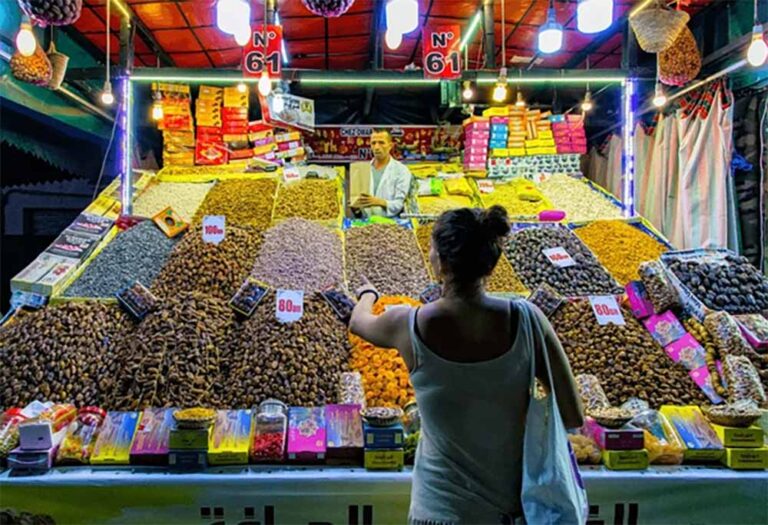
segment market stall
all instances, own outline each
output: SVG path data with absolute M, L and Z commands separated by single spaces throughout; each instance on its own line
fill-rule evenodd
M 369 146 L 375 125 L 315 125 L 322 97 L 308 98 L 309 90 L 367 82 L 372 86 L 406 82 L 455 91 L 462 72 L 446 81 L 426 70 L 362 79 L 342 74 L 334 80 L 312 71 L 280 72 L 281 25 L 247 29 L 241 70 L 127 67 L 116 89 L 121 100 L 116 127 L 117 175 L 43 253 L 11 280 L 15 305 L 0 325 L 0 492 L 0 516 L 15 520 L 24 512 L 54 523 L 99 522 L 378 523 L 401 523 L 407 516 L 411 466 L 419 439 L 419 414 L 406 367 L 396 350 L 376 347 L 348 331 L 354 289 L 366 278 L 382 293 L 373 313 L 431 302 L 441 294 L 428 258 L 434 221 L 443 211 L 464 207 L 505 206 L 513 222 L 501 259 L 486 283 L 489 294 L 534 303 L 548 316 L 572 364 L 588 420 L 568 436 L 590 495 L 590 523 L 728 523 L 737 507 L 742 523 L 768 522 L 768 279 L 744 257 L 725 249 L 680 250 L 635 210 L 634 139 L 638 79 L 624 71 L 536 72 L 472 71 L 470 84 L 493 88 L 493 103 L 461 106 L 465 113 L 448 125 L 388 125 L 399 157 L 414 175 L 403 213 L 394 218 L 352 216 L 353 172 L 370 179 Z M 525 103 L 523 89 L 543 101 L 575 84 L 591 98 L 591 89 L 610 90 L 623 139 L 617 196 L 583 175 L 590 127 L 586 107 L 580 113 L 551 102 Z M 139 169 L 142 140 L 156 137 L 161 169 Z M 507 84 L 517 86 L 517 103 L 507 103 Z M 298 89 L 292 94 L 280 84 L 288 78 Z M 277 61 L 262 61 L 261 51 L 277 54 Z

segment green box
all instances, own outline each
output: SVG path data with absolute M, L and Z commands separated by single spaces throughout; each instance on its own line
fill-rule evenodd
M 612 451 L 606 450 L 602 452 L 602 459 L 604 464 L 608 469 L 615 470 L 643 470 L 648 468 L 649 464 L 648 454 L 646 449 L 638 450 Z
M 392 449 L 390 450 L 365 450 L 364 457 L 364 467 L 368 470 L 402 470 L 404 463 L 404 449 Z
M 761 448 L 764 444 L 763 433 L 761 428 L 757 426 L 753 426 L 745 428 L 728 427 L 712 424 L 713 428 L 725 447 L 740 448 Z
M 170 433 L 169 444 L 169 449 L 174 450 L 208 450 L 210 427 L 207 429 L 172 429 Z
M 760 448 L 726 448 L 725 453 L 721 461 L 726 467 L 736 470 L 761 470 L 768 469 L 768 447 Z

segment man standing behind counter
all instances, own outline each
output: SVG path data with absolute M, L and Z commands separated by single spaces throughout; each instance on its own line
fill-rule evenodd
M 372 133 L 370 141 L 373 158 L 371 165 L 371 187 L 373 191 L 373 195 L 363 193 L 352 205 L 353 210 L 360 212 L 367 217 L 374 215 L 390 217 L 399 216 L 403 210 L 405 200 L 410 190 L 412 175 L 406 166 L 392 157 L 391 153 L 393 146 L 392 135 L 386 130 L 377 130 Z

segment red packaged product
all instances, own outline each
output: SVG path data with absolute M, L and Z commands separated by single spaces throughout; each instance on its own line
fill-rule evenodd
M 195 154 L 195 164 L 200 165 L 222 165 L 228 163 L 228 153 L 226 148 L 222 142 L 207 142 L 199 141 L 196 143 Z
M 70 427 L 57 453 L 56 464 L 88 464 L 99 433 L 106 417 L 106 411 L 98 407 L 91 406 L 81 408 L 78 412 L 77 419 Z

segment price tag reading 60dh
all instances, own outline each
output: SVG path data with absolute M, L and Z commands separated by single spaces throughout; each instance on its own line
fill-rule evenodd
M 303 316 L 304 296 L 304 292 L 295 290 L 278 290 L 276 296 L 276 317 L 279 322 L 284 323 L 289 323 L 297 321 Z

